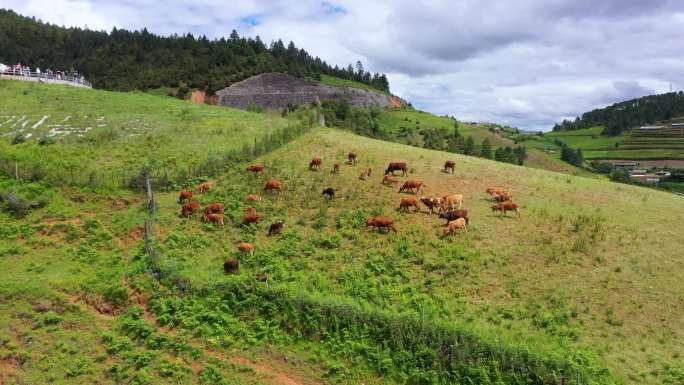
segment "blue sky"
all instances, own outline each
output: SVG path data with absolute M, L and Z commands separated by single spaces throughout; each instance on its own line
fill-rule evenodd
M 266 43 L 279 38 L 287 43 L 291 40 L 311 53 L 333 64 L 346 65 L 360 59 L 368 70 L 387 73 L 394 93 L 412 101 L 415 106 L 439 114 L 449 114 L 463 120 L 494 121 L 530 129 L 549 130 L 553 123 L 591 109 L 629 98 L 668 91 L 670 82 L 675 90 L 684 88 L 684 53 L 684 1 L 674 0 L 544 0 L 478 1 L 474 0 L 417 2 L 405 0 L 350 1 L 233 0 L 229 2 L 198 0 L 192 2 L 136 0 L 118 1 L 90 0 L 0 0 L 0 6 L 56 24 L 110 30 L 113 26 L 131 29 L 145 28 L 158 34 L 187 33 L 215 37 L 228 36 L 233 28 L 243 35 L 259 35 Z

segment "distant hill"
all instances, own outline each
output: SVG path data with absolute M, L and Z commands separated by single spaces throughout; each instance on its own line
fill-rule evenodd
M 180 84 L 213 92 L 254 75 L 269 72 L 282 72 L 295 76 L 319 79 L 324 75 L 351 81 L 385 92 L 389 92 L 389 83 L 385 75 L 366 71 L 359 61 L 355 68 L 350 65 L 345 68 L 330 65 L 290 42 L 287 46 L 280 40 L 267 45 L 258 37 L 254 38 L 240 37 L 234 30 L 228 38 L 210 40 L 203 36 L 196 37 L 190 34 L 164 37 L 150 33 L 145 29 L 138 31 L 129 31 L 115 28 L 110 32 L 60 27 L 19 15 L 10 10 L 0 9 L 0 63 L 11 64 L 21 63 L 33 67 L 80 71 L 97 88 L 113 90 L 155 89 L 165 87 L 176 87 Z
M 646 124 L 652 124 L 658 121 L 669 120 L 677 116 L 684 115 L 684 92 L 680 91 L 664 94 L 647 96 L 620 102 L 604 108 L 596 109 L 586 113 L 572 121 L 565 120 L 553 127 L 553 131 L 565 131 L 583 129 L 598 126 L 603 126 L 602 135 L 618 135 L 627 130 Z

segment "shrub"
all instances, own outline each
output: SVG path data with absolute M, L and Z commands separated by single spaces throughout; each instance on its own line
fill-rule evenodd
M 15 145 L 20 144 L 26 142 L 27 138 L 23 135 L 21 134 L 17 134 L 12 140 L 12 145 Z
M 54 137 L 48 136 L 43 136 L 38 140 L 38 144 L 42 146 L 47 145 L 55 144 L 56 143 L 56 139 Z

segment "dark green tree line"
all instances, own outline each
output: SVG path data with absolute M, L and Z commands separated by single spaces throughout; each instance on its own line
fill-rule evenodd
M 161 36 L 148 32 L 145 28 L 137 32 L 114 28 L 111 32 L 94 31 L 78 28 L 66 28 L 44 23 L 34 18 L 23 17 L 10 10 L 0 9 L 0 62 L 8 65 L 20 63 L 36 68 L 70 71 L 79 71 L 98 88 L 117 90 L 150 89 L 164 87 L 176 87 L 183 82 L 190 88 L 200 88 L 213 92 L 248 77 L 265 72 L 283 72 L 299 77 L 319 79 L 321 74 L 357 81 L 383 91 L 389 91 L 389 82 L 384 74 L 372 74 L 357 63 L 357 68 L 332 66 L 291 43 L 286 46 L 280 39 L 267 46 L 258 36 L 251 38 L 240 37 L 234 29 L 228 38 L 210 40 L 204 36 L 183 35 Z

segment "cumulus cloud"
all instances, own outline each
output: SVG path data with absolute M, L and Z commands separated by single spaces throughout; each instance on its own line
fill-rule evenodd
M 189 33 L 214 37 L 227 36 L 233 28 L 245 35 L 259 35 L 266 42 L 278 39 L 293 42 L 330 63 L 343 66 L 362 59 L 367 69 L 387 73 L 394 92 L 412 101 L 417 106 L 435 113 L 453 115 L 461 119 L 496 121 L 529 129 L 549 129 L 553 123 L 620 100 L 667 91 L 670 84 L 676 89 L 684 88 L 684 58 L 681 54 L 681 43 L 684 39 L 684 4 L 679 0 L 654 0 L 647 2 L 632 0 L 526 0 L 482 2 L 475 0 L 417 2 L 406 0 L 363 1 L 359 0 L 276 0 L 272 1 L 234 0 L 229 5 L 211 0 L 179 1 L 128 0 L 121 2 L 98 0 L 26 0 L 19 2 L 0 0 L 0 6 L 56 24 L 110 30 L 113 26 L 134 29 L 145 28 L 158 34 Z

